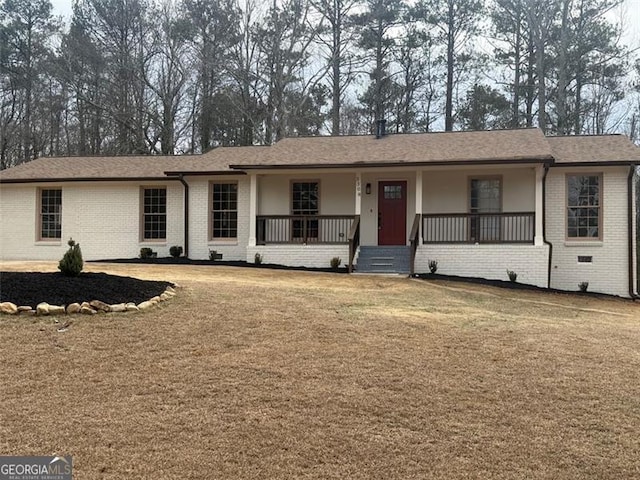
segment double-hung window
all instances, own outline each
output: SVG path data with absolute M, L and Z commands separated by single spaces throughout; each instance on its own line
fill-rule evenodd
M 572 174 L 567 176 L 567 240 L 575 240 L 586 239 L 597 240 L 602 240 L 602 174 L 582 174 L 576 175 Z
M 61 239 L 62 233 L 62 189 L 40 189 L 39 202 L 40 206 L 39 217 L 39 240 L 57 240 Z
M 291 212 L 293 216 L 305 217 L 298 219 L 294 218 L 292 222 L 292 235 L 293 239 L 305 241 L 313 240 L 317 240 L 319 235 L 319 221 L 317 217 L 319 213 L 319 182 L 315 181 L 294 181 L 292 184 L 292 207 Z
M 501 236 L 501 214 L 502 182 L 500 177 L 488 177 L 486 178 L 470 178 L 470 214 L 478 214 L 471 216 L 470 226 L 470 241 L 478 243 L 499 241 Z
M 167 220 L 167 192 L 165 187 L 146 187 L 142 189 L 142 201 L 143 205 L 142 212 L 142 241 L 159 241 L 166 240 Z
M 211 187 L 212 202 L 211 221 L 211 239 L 215 240 L 220 239 L 224 240 L 237 238 L 238 220 L 238 210 L 237 206 L 238 198 L 238 183 L 214 183 Z

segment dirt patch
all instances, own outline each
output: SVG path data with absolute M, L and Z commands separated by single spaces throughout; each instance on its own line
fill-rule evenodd
M 67 305 L 74 302 L 79 302 L 97 300 L 110 304 L 129 302 L 139 303 L 162 293 L 172 283 L 159 281 L 149 281 L 103 273 L 82 273 L 77 277 L 68 277 L 58 273 L 22 272 L 0 272 L 0 302 L 11 302 L 17 305 L 25 305 L 34 306 L 41 302 L 45 302 L 55 305 Z

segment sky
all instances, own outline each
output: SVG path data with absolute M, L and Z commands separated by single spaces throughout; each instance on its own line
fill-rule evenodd
M 623 18 L 625 29 L 625 33 L 623 38 L 624 42 L 633 50 L 640 49 L 640 0 L 625 0 L 622 7 L 621 11 L 613 12 L 611 15 L 613 20 Z M 73 0 L 52 0 L 55 14 L 63 16 L 68 21 L 72 12 L 72 6 Z

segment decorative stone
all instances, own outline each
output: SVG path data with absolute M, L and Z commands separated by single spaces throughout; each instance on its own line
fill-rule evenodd
M 79 313 L 81 309 L 81 305 L 78 303 L 73 303 L 69 305 L 68 304 L 66 311 L 67 314 L 74 314 Z
M 126 305 L 126 307 L 135 306 L 137 305 L 133 302 L 127 302 Z
M 39 315 L 48 315 L 49 313 L 49 304 L 45 302 L 41 302 L 43 303 L 39 303 L 36 307 L 36 314 Z
M 92 315 L 97 313 L 93 308 L 89 307 L 81 306 L 80 313 L 83 314 Z
M 158 302 L 155 302 L 155 303 L 150 300 L 146 301 L 144 301 L 137 305 L 138 309 L 143 310 L 147 309 L 155 305 Z
M 166 292 L 169 292 L 174 294 L 176 293 L 174 289 L 170 286 L 169 285 L 166 289 Z
M 17 313 L 21 316 L 34 316 L 36 315 L 36 311 L 32 309 L 28 310 L 22 310 Z
M 17 309 L 19 313 L 22 312 L 29 311 L 33 310 L 31 306 L 18 306 Z
M 163 301 L 169 300 L 171 297 L 172 299 L 171 295 L 166 294 L 168 293 L 162 293 L 160 296 L 160 300 Z
M 172 297 L 176 295 L 176 293 L 172 291 L 166 290 L 165 290 L 164 294 L 165 294 Z
M 126 311 L 139 311 L 140 309 L 134 304 L 127 304 L 126 307 Z
M 49 305 L 48 311 L 49 310 L 49 315 L 61 315 L 66 313 L 65 307 L 63 306 Z
M 17 313 L 18 313 L 18 307 L 14 304 L 10 302 L 4 302 L 0 303 L 0 313 L 8 314 L 13 315 Z
M 157 303 L 161 301 L 159 296 L 156 296 L 152 297 L 149 301 Z
M 89 301 L 89 305 L 94 308 L 94 309 L 99 311 L 108 312 L 110 311 L 109 306 L 108 304 L 99 300 L 94 300 L 90 302 Z
M 125 312 L 126 310 L 126 305 L 123 303 L 119 303 L 121 304 L 114 304 L 109 306 L 109 310 L 112 312 Z

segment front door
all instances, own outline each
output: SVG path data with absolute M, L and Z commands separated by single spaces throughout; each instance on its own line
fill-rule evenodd
M 379 181 L 378 198 L 378 245 L 406 245 L 406 205 L 407 181 Z

